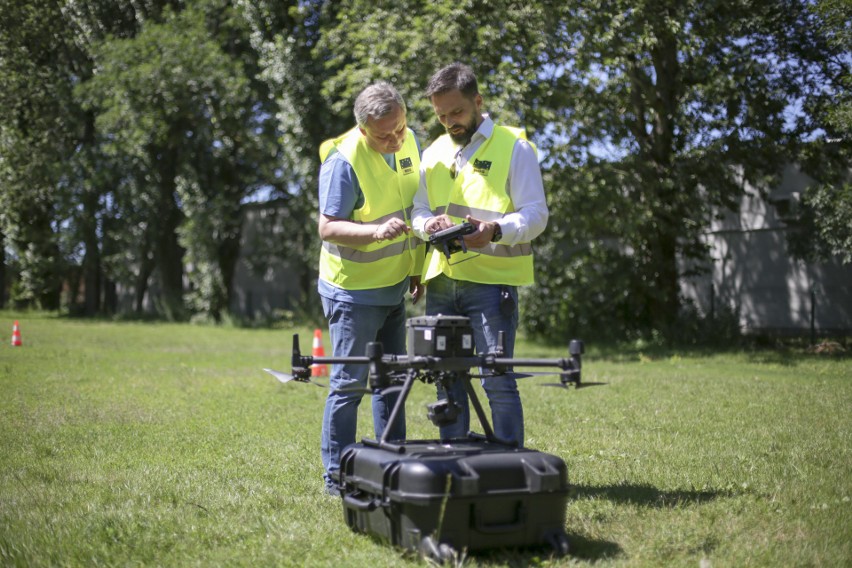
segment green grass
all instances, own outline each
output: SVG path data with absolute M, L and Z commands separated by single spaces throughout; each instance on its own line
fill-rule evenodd
M 348 530 L 339 500 L 322 495 L 319 437 L 325 390 L 306 384 L 282 385 L 261 371 L 264 366 L 288 371 L 291 333 L 284 330 L 249 330 L 182 325 L 72 321 L 45 314 L 0 311 L 0 566 L 211 566 L 378 566 L 423 565 L 417 558 Z M 527 445 L 563 457 L 573 486 L 566 525 L 573 551 L 567 559 L 549 559 L 546 550 L 499 551 L 468 556 L 465 565 L 742 566 L 847 566 L 852 564 L 852 369 L 849 359 L 774 352 L 605 356 L 591 345 L 584 366 L 584 380 L 606 382 L 606 386 L 570 391 L 537 387 L 548 378 L 527 379 L 520 385 L 526 413 Z M 408 404 L 410 436 L 433 437 L 437 431 L 427 420 L 422 406 L 433 398 L 432 387 L 416 384 Z M 515 352 L 520 356 L 564 356 L 562 352 L 521 342 Z M 360 436 L 372 436 L 368 400 L 361 407 Z M 24 346 L 9 346 L 13 320 L 19 319 Z M 302 328 L 303 347 L 310 347 L 311 330 Z

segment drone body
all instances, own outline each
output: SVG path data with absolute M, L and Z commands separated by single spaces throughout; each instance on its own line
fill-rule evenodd
M 364 357 L 328 357 L 301 355 L 298 335 L 294 335 L 291 362 L 292 374 L 264 369 L 282 382 L 312 382 L 310 369 L 312 364 L 369 364 L 369 388 L 359 387 L 355 389 L 367 394 L 377 392 L 403 391 L 391 416 L 392 421 L 403 404 L 415 380 L 446 387 L 453 381 L 462 380 L 487 438 L 496 441 L 483 409 L 470 383 L 470 378 L 486 379 L 512 372 L 516 378 L 558 374 L 561 382 L 545 385 L 563 387 L 573 385 L 577 388 L 587 385 L 581 384 L 581 356 L 585 350 L 581 340 L 570 340 L 569 357 L 557 359 L 528 359 L 503 357 L 503 336 L 498 338 L 499 347 L 495 353 L 476 354 L 472 327 L 468 317 L 439 315 L 408 318 L 407 325 L 409 355 L 384 354 L 382 344 L 378 342 L 369 343 Z M 428 416 L 435 425 L 439 426 L 454 422 L 459 412 L 454 400 L 448 398 L 428 405 Z M 556 371 L 514 373 L 513 366 L 556 368 Z M 479 374 L 472 374 L 471 369 L 479 368 Z

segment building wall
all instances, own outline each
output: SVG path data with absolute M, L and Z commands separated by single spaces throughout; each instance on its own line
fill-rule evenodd
M 833 333 L 852 331 L 852 265 L 843 266 L 839 261 L 827 263 L 808 263 L 794 259 L 788 254 L 786 242 L 786 227 L 778 215 L 778 208 L 770 203 L 782 205 L 795 200 L 813 181 L 791 165 L 784 172 L 780 185 L 769 194 L 769 202 L 753 188 L 749 188 L 738 213 L 730 213 L 713 223 L 705 237 L 712 258 L 706 275 L 685 280 L 681 286 L 685 297 L 692 299 L 703 314 L 731 310 L 738 315 L 741 327 L 745 332 L 766 331 L 801 333 L 810 331 L 812 321 L 816 332 Z
M 305 275 L 306 267 L 296 261 L 283 258 L 288 250 L 286 224 L 295 221 L 286 216 L 286 208 L 278 208 L 274 203 L 246 206 L 240 257 L 235 271 L 233 295 L 231 306 L 233 312 L 252 319 L 268 317 L 293 308 L 295 303 L 302 294 L 301 282 Z M 259 246 L 263 246 L 270 254 L 260 255 L 267 261 L 261 266 L 252 266 L 252 252 Z
M 301 271 L 289 262 L 281 260 L 272 263 L 263 274 L 256 274 L 245 264 L 245 259 L 241 257 L 234 278 L 234 288 L 231 306 L 232 312 L 242 315 L 251 319 L 257 319 L 275 315 L 294 308 L 294 299 L 300 297 L 299 280 Z
M 284 258 L 288 251 L 286 226 L 288 222 L 295 222 L 287 217 L 287 208 L 273 202 L 260 204 L 250 204 L 246 206 L 242 232 L 240 256 L 235 270 L 231 308 L 232 313 L 251 319 L 261 319 L 280 316 L 285 312 L 292 309 L 303 293 L 301 287 L 307 269 L 301 263 Z M 156 270 L 151 276 L 143 302 L 143 312 L 156 313 L 156 300 L 160 294 Z M 134 312 L 134 291 L 132 287 L 118 287 L 118 312 L 129 313 Z M 189 289 L 189 282 L 185 279 L 185 289 Z

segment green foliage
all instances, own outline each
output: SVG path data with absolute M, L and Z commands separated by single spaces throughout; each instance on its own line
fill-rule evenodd
M 675 338 L 680 310 L 679 285 L 683 262 L 707 258 L 703 233 L 712 215 L 736 206 L 746 183 L 766 188 L 793 154 L 788 149 L 820 127 L 812 121 L 788 122 L 790 101 L 820 99 L 825 77 L 833 71 L 822 63 L 833 52 L 813 24 L 813 15 L 803 3 L 703 3 L 615 2 L 460 2 L 372 4 L 355 1 L 335 4 L 332 25 L 319 42 L 329 74 L 322 93 L 336 97 L 331 109 L 345 114 L 358 89 L 378 78 L 394 81 L 409 102 L 411 121 L 430 140 L 441 132 L 428 103 L 419 96 L 431 72 L 452 60 L 465 60 L 477 71 L 487 110 L 504 123 L 525 125 L 542 152 L 551 215 L 548 231 L 536 241 L 538 285 L 528 295 L 524 324 L 534 332 L 553 336 L 566 327 L 604 336 L 657 332 Z
M 127 204 L 148 203 L 141 220 L 152 234 L 146 239 L 150 248 L 139 251 L 141 259 L 151 254 L 161 273 L 173 271 L 167 251 L 186 250 L 186 257 L 176 261 L 189 267 L 187 275 L 191 284 L 189 308 L 219 319 L 229 308 L 234 270 L 238 258 L 242 218 L 241 203 L 258 185 L 275 183 L 275 130 L 265 84 L 258 80 L 258 55 L 248 46 L 252 31 L 238 11 L 219 2 L 200 2 L 178 13 L 166 12 L 162 23 L 150 23 L 133 39 L 115 37 L 99 44 L 94 53 L 99 72 L 77 90 L 87 105 L 99 111 L 96 124 L 104 139 L 104 150 L 119 162 L 132 164 L 127 177 L 137 178 L 123 186 L 127 191 L 139 191 Z M 180 312 L 180 305 L 165 308 Z M 176 286 L 182 287 L 179 272 Z
M 488 111 L 505 123 L 534 129 L 542 125 L 529 95 L 541 70 L 541 58 L 547 37 L 542 31 L 548 28 L 548 2 L 529 2 L 464 0 L 459 2 L 371 2 L 353 0 L 335 3 L 333 23 L 323 33 L 317 49 L 325 56 L 327 77 L 323 84 L 323 95 L 333 100 L 331 107 L 337 114 L 351 117 L 351 107 L 357 93 L 368 84 L 380 79 L 391 81 L 401 92 L 409 108 L 409 122 L 426 142 L 444 132 L 423 94 L 428 78 L 439 68 L 454 61 L 463 61 L 471 65 L 477 74 Z
M 4 0 L 0 5 L 0 223 L 21 267 L 21 278 L 15 288 L 13 301 L 51 309 L 58 308 L 63 259 L 60 254 L 56 223 L 62 213 L 55 210 L 56 194 L 63 191 L 64 162 L 71 155 L 79 122 L 78 109 L 67 101 L 71 86 L 70 76 L 77 54 L 68 29 L 54 29 L 56 18 L 60 18 L 58 2 L 49 2 L 41 6 Z
M 259 78 L 268 86 L 274 109 L 280 153 L 277 165 L 282 176 L 275 183 L 270 198 L 274 213 L 269 219 L 275 229 L 263 236 L 268 241 L 254 249 L 252 264 L 261 267 L 275 257 L 291 260 L 305 268 L 300 282 L 301 296 L 292 299 L 297 312 L 307 314 L 313 319 L 322 315 L 316 290 L 316 271 L 319 243 L 315 222 L 318 207 L 317 174 L 320 167 L 318 149 L 322 141 L 351 127 L 350 122 L 330 110 L 330 101 L 321 94 L 324 71 L 324 56 L 314 51 L 337 4 L 319 1 L 262 2 L 245 8 L 245 15 L 254 31 L 251 38 L 253 48 L 258 52 L 261 69 Z M 272 254 L 262 259 L 261 251 L 268 251 Z M 281 205 L 287 210 L 278 212 Z
M 801 258 L 811 261 L 823 261 L 828 259 L 837 258 L 844 264 L 852 263 L 852 226 L 849 222 L 852 217 L 852 183 L 848 182 L 842 185 L 827 183 L 817 184 L 807 189 L 799 206 L 797 219 L 793 221 L 794 228 L 788 239 L 792 252 Z
M 810 111 L 826 131 L 825 141 L 813 141 L 802 149 L 799 158 L 805 171 L 818 181 L 805 191 L 791 221 L 794 230 L 787 234 L 792 253 L 801 258 L 812 261 L 824 261 L 836 258 L 845 264 L 852 262 L 852 188 L 850 184 L 852 156 L 848 142 L 852 132 L 852 75 L 849 71 L 848 53 L 852 45 L 852 27 L 849 22 L 849 5 L 845 1 L 821 0 L 814 8 L 821 17 L 818 22 L 827 43 L 840 51 L 841 55 L 824 61 L 830 96 L 814 97 L 807 102 Z
M 852 74 L 849 70 L 848 54 L 852 46 L 852 25 L 850 25 L 850 7 L 847 0 L 819 0 L 812 6 L 816 16 L 814 24 L 823 32 L 827 44 L 838 51 L 838 55 L 823 61 L 825 68 L 829 70 L 827 77 L 831 88 L 825 96 L 815 99 L 815 114 L 823 114 L 826 128 L 830 138 L 840 137 L 847 140 L 852 133 Z

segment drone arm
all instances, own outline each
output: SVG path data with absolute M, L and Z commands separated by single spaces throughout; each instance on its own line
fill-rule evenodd
M 298 334 L 294 334 L 291 361 L 292 374 L 299 379 L 304 380 L 310 377 L 310 369 L 313 364 L 371 364 L 371 358 L 366 356 L 354 357 L 334 357 L 303 355 L 301 353 Z
M 510 358 L 494 358 L 488 367 L 510 367 L 515 366 L 538 367 L 555 367 L 564 370 L 570 370 L 574 368 L 573 360 L 564 358 L 556 359 L 532 359 Z
M 514 366 L 531 367 L 553 367 L 563 370 L 560 374 L 563 383 L 571 382 L 578 386 L 580 385 L 581 377 L 581 360 L 582 346 L 576 354 L 573 351 L 570 358 L 551 359 L 530 359 L 496 358 L 492 359 L 482 367 L 496 370 L 498 373 Z

